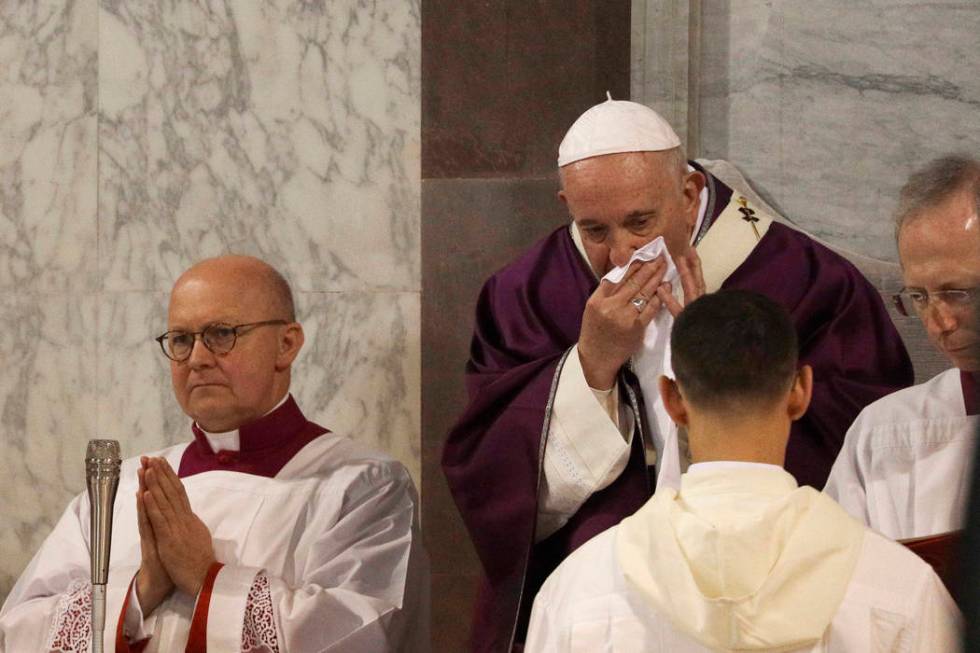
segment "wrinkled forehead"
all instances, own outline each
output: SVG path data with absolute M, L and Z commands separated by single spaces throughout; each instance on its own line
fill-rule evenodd
M 168 309 L 168 328 L 201 328 L 208 324 L 219 322 L 233 324 L 270 319 L 267 315 L 269 303 L 268 295 L 261 283 L 249 278 L 190 276 L 180 278 L 171 292 Z

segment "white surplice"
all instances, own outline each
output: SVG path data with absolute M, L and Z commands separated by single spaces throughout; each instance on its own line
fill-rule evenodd
M 793 478 L 779 467 L 746 463 L 696 463 L 681 479 L 681 491 L 663 487 L 639 512 L 578 548 L 550 576 L 535 599 L 525 652 L 652 653 L 701 653 L 720 650 L 748 650 L 869 653 L 957 651 L 960 617 L 948 593 L 931 568 L 908 550 L 861 526 L 829 499 L 809 487 L 798 488 Z
M 950 369 L 922 384 L 901 390 L 878 400 L 865 408 L 848 431 L 841 451 L 831 471 L 824 490 L 852 515 L 872 528 L 893 539 L 915 538 L 962 529 L 970 486 L 970 474 L 980 417 L 966 415 L 960 369 Z
M 348 439 L 328 432 L 306 445 L 272 478 L 227 471 L 202 472 L 182 479 L 193 509 L 210 529 L 217 559 L 224 564 L 214 583 L 207 622 L 208 651 L 241 651 L 246 605 L 257 577 L 266 576 L 269 603 L 255 621 L 272 630 L 280 652 L 331 651 L 428 651 L 428 567 L 418 531 L 418 502 L 410 476 L 401 465 Z M 89 502 L 84 493 L 74 499 L 11 592 L 0 613 L 0 638 L 9 653 L 51 650 L 61 627 L 83 627 L 87 620 L 67 612 L 79 610 L 71 595 L 85 589 L 89 579 Z M 124 460 L 114 513 L 105 634 L 106 650 L 112 650 L 124 598 L 141 561 L 135 504 L 137 459 Z M 146 620 L 145 630 L 152 634 L 146 652 L 184 651 L 196 599 L 175 590 Z M 159 452 L 176 470 L 186 443 Z M 261 650 L 263 632 L 255 632 L 255 650 Z

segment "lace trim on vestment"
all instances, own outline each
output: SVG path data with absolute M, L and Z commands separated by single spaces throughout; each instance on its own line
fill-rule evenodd
M 251 587 L 247 600 L 242 635 L 242 642 L 241 649 L 243 653 L 279 653 L 278 636 L 269 580 L 264 572 L 260 572 L 255 578 Z
M 45 650 L 51 653 L 75 653 L 88 652 L 91 641 L 91 608 L 92 604 L 91 585 L 88 581 L 77 579 L 70 583 L 66 591 L 58 601 L 46 641 Z
M 91 641 L 91 614 L 92 600 L 90 582 L 78 579 L 73 581 L 58 601 L 46 641 L 45 650 L 50 653 L 88 653 Z M 241 653 L 280 653 L 279 641 L 269 579 L 264 572 L 260 572 L 255 579 L 248 594 L 243 625 Z

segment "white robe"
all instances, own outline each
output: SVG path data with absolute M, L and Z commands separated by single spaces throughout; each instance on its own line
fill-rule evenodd
M 207 623 L 207 647 L 210 652 L 241 651 L 243 622 L 249 593 L 259 571 L 268 578 L 272 604 L 266 607 L 281 652 L 330 651 L 428 651 L 428 568 L 418 532 L 417 498 L 409 474 L 399 463 L 368 451 L 349 439 L 328 433 L 311 441 L 272 478 L 225 471 L 204 472 L 182 479 L 194 511 L 210 528 L 217 560 L 225 564 L 215 579 Z M 50 650 L 51 643 L 64 623 L 82 623 L 66 611 L 76 610 L 69 597 L 89 582 L 89 504 L 85 493 L 75 498 L 12 590 L 0 613 L 0 651 L 15 653 Z M 124 462 L 114 512 L 105 635 L 106 650 L 114 650 L 115 632 L 125 596 L 141 560 L 135 505 L 137 458 Z M 144 628 L 153 634 L 146 651 L 183 652 L 196 600 L 175 590 L 148 618 Z M 176 470 L 186 445 L 182 444 L 160 452 Z
M 841 451 L 831 471 L 824 491 L 856 518 L 891 539 L 904 539 L 939 534 L 962 528 L 970 489 L 970 474 L 980 417 L 966 415 L 960 369 L 950 369 L 922 384 L 901 390 L 878 400 L 865 408 L 848 431 Z
M 771 646 L 755 650 L 834 652 L 952 652 L 958 649 L 959 613 L 933 569 L 904 548 L 862 527 L 810 488 L 796 488 L 794 479 L 780 469 L 762 471 L 762 491 L 744 493 L 728 482 L 729 467 L 741 474 L 756 474 L 748 465 L 735 463 L 693 465 L 682 479 L 680 495 L 668 487 L 656 493 L 681 519 L 664 519 L 662 511 L 648 529 L 663 546 L 658 557 L 630 561 L 623 555 L 629 519 L 597 536 L 572 553 L 548 579 L 535 599 L 525 652 L 649 653 L 653 652 L 696 653 L 727 649 L 707 646 L 701 633 L 716 632 L 739 639 L 749 651 L 748 640 L 796 636 L 810 612 L 825 611 L 831 618 L 816 642 L 793 648 Z M 810 522 L 828 537 L 803 537 L 782 549 L 775 544 L 793 542 L 794 526 L 806 523 L 799 516 L 815 503 L 820 507 L 821 518 Z M 672 618 L 650 599 L 650 590 L 661 592 L 666 605 L 675 606 Z M 654 586 L 637 584 L 635 571 L 646 563 Z M 740 529 L 750 540 L 769 528 L 761 543 L 724 539 Z M 702 476 L 699 496 L 686 495 L 692 474 Z M 630 520 L 645 520 L 644 511 L 655 507 L 656 496 Z M 801 571 L 799 576 L 779 577 L 779 568 Z M 791 548 L 804 556 L 788 555 Z M 763 521 L 751 522 L 753 513 Z

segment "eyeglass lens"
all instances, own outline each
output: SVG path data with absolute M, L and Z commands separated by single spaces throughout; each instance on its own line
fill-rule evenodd
M 226 325 L 216 324 L 205 328 L 201 334 L 202 339 L 206 347 L 214 353 L 219 354 L 227 353 L 233 348 L 236 338 L 236 329 Z M 188 332 L 170 332 L 167 338 L 167 347 L 172 357 L 176 360 L 181 360 L 187 358 L 193 349 L 196 338 L 196 334 Z

